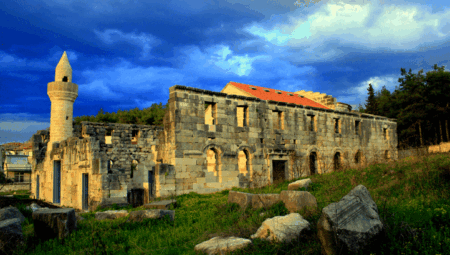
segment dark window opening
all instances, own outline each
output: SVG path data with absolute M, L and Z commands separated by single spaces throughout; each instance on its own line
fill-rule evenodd
M 310 116 L 310 131 L 314 131 L 313 132 L 315 131 L 314 118 L 316 116 Z
M 64 76 L 62 80 L 64 82 L 68 82 L 68 77 L 66 76 Z
M 360 121 L 355 121 L 355 134 L 358 135 L 359 135 L 360 131 L 359 133 L 360 125 Z
M 387 137 L 387 129 L 385 128 L 383 128 L 383 134 L 385 140 Z
M 278 127 L 279 129 L 283 129 L 283 126 L 282 123 L 283 125 L 282 120 L 282 112 L 278 112 Z
M 360 163 L 361 156 L 361 152 L 359 151 L 358 151 L 355 156 L 355 163 Z
M 70 117 L 66 116 L 66 120 L 70 119 L 68 118 Z
M 317 156 L 316 152 L 312 152 L 310 155 L 309 160 L 310 160 L 309 164 L 310 162 L 310 174 L 312 175 L 316 174 L 317 170 Z
M 335 119 L 335 133 L 339 133 L 339 119 Z
M 111 160 L 108 161 L 107 169 L 108 173 L 112 173 L 112 171 L 113 161 Z
M 112 135 L 112 131 L 114 130 L 110 129 L 107 129 L 106 132 L 106 136 L 111 136 Z
M 264 139 L 262 138 L 260 138 L 260 143 L 264 143 Z

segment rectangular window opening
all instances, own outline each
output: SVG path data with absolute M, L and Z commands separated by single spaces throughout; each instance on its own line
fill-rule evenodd
M 384 139 L 387 139 L 387 129 L 385 128 L 383 128 L 383 133 Z
M 210 125 L 217 125 L 217 107 L 216 103 L 210 102 L 205 102 L 205 124 Z
M 22 172 L 15 172 L 14 175 L 15 182 L 24 182 L 24 173 Z
M 339 123 L 339 119 L 335 119 L 335 133 L 340 133 L 340 131 L 339 128 L 340 130 Z
M 310 131 L 314 132 L 315 130 L 315 116 L 311 115 L 309 116 L 310 118 Z
M 260 143 L 263 144 L 264 143 L 264 139 L 262 138 L 260 138 Z
M 105 137 L 105 144 L 111 144 L 111 139 L 113 131 L 113 129 L 108 128 L 107 130 L 106 128 Z
M 279 111 L 273 111 L 274 121 L 273 126 L 274 124 L 274 129 L 279 129 L 283 130 L 284 128 L 284 117 L 283 112 Z
M 238 106 L 237 109 L 237 124 L 239 127 L 243 127 L 248 126 L 248 106 Z
M 355 121 L 355 134 L 358 135 L 360 134 L 360 129 L 359 131 L 360 127 L 360 121 Z

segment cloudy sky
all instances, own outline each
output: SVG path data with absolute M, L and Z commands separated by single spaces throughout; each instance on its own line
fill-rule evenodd
M 136 108 L 144 109 L 154 103 L 167 103 L 170 87 L 177 84 L 215 91 L 219 91 L 230 81 L 290 91 L 306 90 L 334 95 L 338 101 L 356 106 L 364 103 L 369 82 L 378 90 L 384 85 L 392 91 L 397 87 L 401 68 L 430 71 L 433 65 L 447 66 L 450 58 L 450 9 L 446 5 L 447 1 L 332 0 L 297 2 L 293 0 L 170 0 L 166 1 L 90 0 L 18 0 L 0 2 L 1 45 L 0 50 L 0 143 L 28 141 L 36 131 L 49 127 L 51 103 L 47 95 L 47 83 L 54 80 L 54 70 L 63 52 L 66 51 L 73 70 L 73 82 L 79 85 L 79 93 L 74 105 L 74 117 L 84 115 L 96 115 L 100 107 L 109 112 Z

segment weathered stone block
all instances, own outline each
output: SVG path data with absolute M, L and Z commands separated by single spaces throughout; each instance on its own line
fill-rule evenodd
M 268 208 L 280 201 L 280 194 L 256 194 L 253 196 L 252 203 L 252 208 Z
M 37 237 L 44 239 L 48 239 L 56 237 L 62 239 L 68 236 L 72 232 L 76 229 L 76 220 L 75 213 L 74 209 L 70 208 L 63 208 L 59 209 L 38 210 L 32 213 L 34 224 L 34 231 Z
M 8 219 L 0 221 L 0 252 L 7 254 L 12 254 L 15 249 L 16 249 L 18 245 L 23 244 L 24 240 L 21 225 L 20 218 L 11 218 L 13 219 Z

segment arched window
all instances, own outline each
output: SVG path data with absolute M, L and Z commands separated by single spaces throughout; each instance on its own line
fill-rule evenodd
M 340 169 L 341 169 L 342 166 L 341 161 L 341 156 L 339 152 L 336 152 L 334 156 L 334 171 L 336 171 Z
M 238 156 L 238 163 L 239 173 L 246 174 L 249 172 L 249 155 L 247 151 L 245 150 L 241 150 L 243 151 L 239 151 Z
M 311 152 L 309 157 L 310 173 L 312 175 L 316 174 L 317 172 L 317 153 L 315 152 Z
M 137 160 L 133 160 L 131 166 L 131 173 L 130 177 L 133 178 L 133 173 L 137 171 L 138 169 L 138 162 Z
M 207 150 L 207 168 L 208 172 L 214 172 L 215 174 L 217 173 L 218 165 L 218 154 L 216 150 L 212 148 Z

